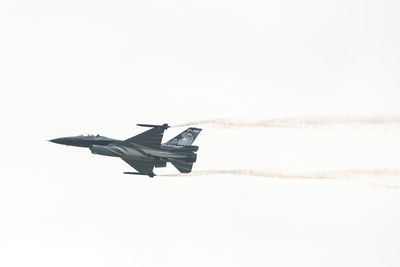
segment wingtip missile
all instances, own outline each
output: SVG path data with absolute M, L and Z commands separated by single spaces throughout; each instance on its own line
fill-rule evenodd
M 171 128 L 170 127 L 169 125 L 165 123 L 166 124 L 160 125 L 144 124 L 137 124 L 137 126 L 146 127 L 150 127 L 154 128 L 159 127 L 165 129 Z
M 154 172 L 148 174 L 144 173 L 136 172 L 123 172 L 123 174 L 138 175 L 147 175 L 152 178 L 155 176 L 157 175 L 153 173 Z

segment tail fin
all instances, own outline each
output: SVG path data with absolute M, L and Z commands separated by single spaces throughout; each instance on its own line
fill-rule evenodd
M 177 145 L 188 146 L 192 144 L 195 140 L 197 136 L 198 136 L 202 129 L 198 128 L 194 128 L 192 127 L 190 128 L 189 128 L 175 137 L 168 141 L 166 144 L 173 145 Z

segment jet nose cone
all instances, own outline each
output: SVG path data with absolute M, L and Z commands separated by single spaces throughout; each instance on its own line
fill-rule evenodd
M 69 141 L 68 138 L 62 137 L 64 138 L 59 138 L 48 140 L 51 142 L 59 144 L 68 145 Z

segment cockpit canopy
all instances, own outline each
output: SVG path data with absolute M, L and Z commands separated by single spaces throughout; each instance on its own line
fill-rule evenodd
M 97 135 L 91 134 L 81 134 L 81 136 L 88 137 L 100 137 L 100 136 L 98 133 Z

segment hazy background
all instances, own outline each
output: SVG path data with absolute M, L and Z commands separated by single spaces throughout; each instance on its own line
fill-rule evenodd
M 280 179 L 223 175 L 149 178 L 123 175 L 131 167 L 121 160 L 92 155 L 89 150 L 57 145 L 44 141 L 52 138 L 89 133 L 124 139 L 143 131 L 135 123 L 163 123 L 178 124 L 194 120 L 221 118 L 252 120 L 288 117 L 330 116 L 399 116 L 400 64 L 400 5 L 398 1 L 325 1 L 4 1 L 0 2 L 0 112 L 1 116 L 0 221 L 0 266 L 350 266 L 400 266 L 400 191 L 351 181 Z M 205 126 L 196 143 L 200 148 L 194 170 L 227 169 L 272 169 L 302 171 L 333 169 L 400 169 L 400 127 L 340 127 L 316 129 L 218 129 Z M 165 134 L 165 141 L 186 128 L 170 128 Z M 159 174 L 177 173 L 173 166 L 155 170 Z

